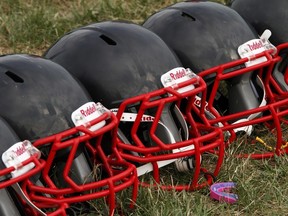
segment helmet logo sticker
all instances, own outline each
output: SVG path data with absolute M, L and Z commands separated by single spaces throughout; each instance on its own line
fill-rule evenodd
M 6 151 L 2 154 L 2 160 L 5 165 L 7 168 L 12 167 L 16 169 L 12 172 L 11 173 L 13 178 L 17 177 L 23 174 L 24 174 L 36 166 L 33 162 L 29 163 L 28 164 L 23 166 L 23 162 L 31 157 L 36 155 L 38 159 L 40 158 L 41 154 L 41 153 L 37 148 L 32 145 L 30 141 L 26 140 L 22 142 L 18 142 L 13 145 Z
M 109 112 L 109 110 L 104 107 L 101 103 L 89 102 L 80 107 L 72 113 L 71 118 L 75 126 L 78 126 L 82 125 L 88 128 L 92 131 L 95 131 L 101 128 L 106 124 L 105 120 L 102 121 L 92 126 L 89 125 L 89 122 L 97 118 L 106 112 Z
M 188 68 L 186 69 L 182 67 L 178 67 L 169 71 L 161 76 L 161 82 L 164 87 L 170 87 L 175 88 L 177 89 L 177 85 L 180 83 L 188 80 L 198 76 L 194 73 Z M 177 90 L 180 93 L 181 93 L 192 90 L 195 88 L 194 85 L 188 85 L 190 86 L 186 86 Z
M 276 50 L 276 47 L 269 42 L 271 41 L 268 40 L 271 35 L 271 31 L 266 29 L 260 37 L 260 39 L 253 39 L 243 44 L 238 47 L 238 54 L 239 54 L 241 58 L 247 58 L 250 60 L 245 63 L 246 67 L 252 66 L 263 62 L 267 61 L 267 58 L 263 56 L 258 58 L 255 58 L 255 54 L 256 55 L 265 51 L 272 50 L 273 50 L 273 54 Z

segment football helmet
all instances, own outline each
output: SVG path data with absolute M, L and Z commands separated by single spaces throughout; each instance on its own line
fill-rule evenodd
M 139 25 L 124 21 L 107 21 L 92 24 L 73 30 L 65 35 L 47 50 L 44 56 L 56 62 L 64 67 L 72 74 L 78 78 L 94 99 L 100 101 L 105 106 L 115 112 L 120 121 L 118 133 L 120 155 L 137 166 L 138 177 L 151 172 L 156 182 L 155 186 L 160 184 L 163 189 L 194 190 L 205 186 L 213 182 L 213 177 L 218 175 L 223 159 L 224 150 L 223 137 L 221 131 L 210 126 L 207 122 L 204 112 L 204 105 L 200 100 L 201 113 L 193 113 L 195 120 L 190 111 L 184 118 L 176 105 L 184 101 L 196 100 L 196 95 L 201 92 L 205 95 L 206 85 L 203 80 L 188 69 L 183 68 L 170 48 L 154 33 Z M 179 171 L 191 171 L 193 178 L 189 177 L 189 183 L 186 182 L 180 185 L 173 185 L 164 181 L 161 168 L 170 164 L 175 171 L 174 163 Z M 210 170 L 204 162 L 204 155 L 215 159 Z M 150 179 L 141 179 L 141 185 L 151 185 Z M 191 103 L 187 110 L 191 111 L 195 104 Z
M 259 76 L 263 73 L 268 74 L 275 63 L 279 61 L 276 48 L 269 41 L 270 31 L 265 31 L 259 38 L 255 30 L 234 10 L 224 5 L 218 3 L 206 1 L 189 1 L 174 4 L 152 15 L 144 22 L 143 26 L 154 32 L 164 40 L 168 46 L 172 48 L 184 66 L 190 68 L 207 82 L 208 89 L 207 108 L 213 116 L 210 123 L 221 128 L 229 138 L 227 144 L 234 142 L 238 134 L 244 132 L 254 139 L 250 142 L 255 142 L 254 135 L 263 136 L 263 132 L 256 133 L 260 122 L 264 125 L 263 127 L 272 133 L 276 132 L 275 140 L 276 144 L 272 146 L 267 144 L 267 142 L 261 142 L 260 151 L 256 150 L 256 145 L 250 145 L 245 150 L 246 152 L 237 156 L 246 157 L 250 156 L 254 158 L 272 157 L 276 152 L 278 155 L 287 151 L 285 139 L 280 128 L 281 123 L 285 122 L 282 117 L 285 115 L 284 102 L 280 104 L 272 104 L 267 103 L 267 97 L 272 95 L 266 93 L 269 89 L 267 83 L 263 83 Z M 262 144 L 266 146 L 263 150 Z M 269 147 L 269 152 L 265 149 Z M 280 108 L 284 113 L 280 112 Z
M 254 27 L 258 34 L 261 34 L 264 30 L 269 29 L 272 33 L 270 39 L 271 43 L 277 46 L 277 51 L 279 56 L 281 56 L 282 60 L 278 62 L 275 66 L 273 70 L 271 79 L 267 80 L 270 84 L 271 90 L 273 94 L 275 100 L 279 100 L 288 96 L 288 73 L 286 73 L 287 69 L 288 55 L 287 56 L 288 44 L 288 29 L 283 28 L 283 23 L 288 19 L 288 15 L 285 9 L 288 7 L 288 2 L 284 0 L 279 0 L 274 2 L 267 0 L 259 1 L 255 0 L 251 1 L 247 0 L 233 0 L 230 7 L 237 11 L 250 25 Z M 267 79 L 266 75 L 262 79 Z
M 27 207 L 27 213 L 35 215 L 65 215 L 79 207 L 77 204 L 96 199 L 104 198 L 109 206 L 110 214 L 113 214 L 115 207 L 116 193 L 132 186 L 132 200 L 136 200 L 137 190 L 137 175 L 135 166 L 124 161 L 117 152 L 116 146 L 117 126 L 118 122 L 116 116 L 100 104 L 93 102 L 82 86 L 61 66 L 49 60 L 36 56 L 21 54 L 14 54 L 0 57 L 1 94 L 0 115 L 4 118 L 23 142 L 18 142 L 14 145 L 14 140 L 9 141 L 8 146 L 2 146 L 5 151 L 2 155 L 2 160 L 10 173 L 3 173 L 8 179 L 0 183 L 1 187 L 16 181 L 20 183 L 20 188 L 16 188 L 20 198 Z

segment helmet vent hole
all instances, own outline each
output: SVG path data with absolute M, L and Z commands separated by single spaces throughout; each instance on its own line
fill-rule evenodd
M 181 16 L 184 17 L 191 19 L 192 21 L 196 21 L 196 19 L 194 17 L 187 13 L 183 12 L 182 12 Z
M 25 81 L 23 79 L 14 73 L 10 71 L 7 71 L 5 74 L 13 80 L 14 82 L 18 83 L 22 83 Z
M 113 45 L 114 47 L 117 43 L 115 41 L 108 37 L 102 34 L 101 36 L 100 34 L 100 38 L 105 41 L 108 45 Z

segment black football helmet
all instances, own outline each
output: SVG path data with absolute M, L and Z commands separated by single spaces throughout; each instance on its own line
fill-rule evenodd
M 277 125 L 283 120 L 283 113 L 277 113 L 275 117 L 268 104 L 267 99 L 273 103 L 268 84 L 260 78 L 263 73 L 269 73 L 274 64 L 279 61 L 276 48 L 269 41 L 270 32 L 266 31 L 259 37 L 256 31 L 234 10 L 222 4 L 208 1 L 185 1 L 167 7 L 150 16 L 142 25 L 152 31 L 162 38 L 174 51 L 183 65 L 190 68 L 207 82 L 208 89 L 207 106 L 214 116 L 210 123 L 216 125 L 223 129 L 229 137 L 228 145 L 236 139 L 238 133 L 251 135 L 253 128 L 258 127 L 259 122 L 271 124 L 264 116 L 268 115 L 270 119 L 275 119 Z M 240 156 L 251 156 L 254 158 L 273 157 L 275 153 L 279 154 L 288 151 L 281 145 L 285 143 L 281 129 L 277 126 L 277 132 L 275 148 L 271 147 L 270 151 L 265 150 L 254 152 L 255 148 L 251 151 Z M 277 104 L 279 110 L 283 110 L 284 102 L 281 105 Z
M 257 35 L 235 11 L 221 4 L 207 1 L 189 1 L 178 3 L 163 9 L 149 17 L 144 23 L 143 26 L 154 32 L 162 38 L 175 52 L 184 66 L 190 68 L 197 73 L 215 66 L 239 59 L 239 55 L 237 50 L 240 45 L 250 40 L 257 38 Z M 245 110 L 254 108 L 259 106 L 263 93 L 257 93 L 251 83 L 252 79 L 252 73 L 247 73 L 231 80 L 229 87 L 229 93 L 235 100 L 228 100 L 220 96 L 215 100 L 219 100 L 218 104 L 214 104 L 217 109 L 223 113 L 227 112 L 231 114 Z M 206 77 L 205 80 L 209 86 L 213 82 L 215 77 Z M 246 100 L 246 95 L 249 95 L 250 100 Z
M 265 0 L 233 0 L 230 7 L 237 11 L 250 25 L 254 27 L 258 34 L 261 34 L 264 30 L 268 29 L 272 32 L 270 39 L 271 43 L 277 46 L 277 51 L 279 56 L 283 59 L 277 63 L 274 68 L 271 79 L 269 80 L 271 89 L 275 100 L 279 100 L 288 96 L 288 73 L 286 73 L 287 69 L 288 57 L 288 29 L 284 27 L 287 19 L 288 21 L 288 15 L 286 9 L 288 6 L 288 2 L 284 0 L 273 1 Z M 262 79 L 268 79 L 266 74 Z
M 14 182 L 19 182 L 21 188 L 17 191 L 21 198 L 26 197 L 22 202 L 27 205 L 27 213 L 35 215 L 42 214 L 66 215 L 69 211 L 73 211 L 75 205 L 93 199 L 106 198 L 111 214 L 115 211 L 115 193 L 133 185 L 133 201 L 137 194 L 137 178 L 135 166 L 124 161 L 117 152 L 116 146 L 117 119 L 113 114 L 100 104 L 93 101 L 81 85 L 61 66 L 49 60 L 36 56 L 21 54 L 0 56 L 0 97 L 1 101 L 0 108 L 0 115 L 4 118 L 17 134 L 22 142 L 18 145 L 13 145 L 15 140 L 9 140 L 8 146 L 2 146 L 5 151 L 5 159 L 2 153 L 2 159 L 9 170 L 10 178 L 0 183 L 1 187 Z M 31 149 L 38 152 L 34 149 L 40 149 L 36 160 L 33 154 L 26 156 Z M 31 172 L 35 172 L 33 176 L 29 178 Z M 9 145 L 13 146 L 7 150 Z M 30 158 L 30 163 L 26 163 Z M 6 177 L 6 172 L 2 172 Z M 35 171 L 37 167 L 41 168 Z
M 160 184 L 160 168 L 175 161 L 177 170 L 184 171 L 194 170 L 193 180 L 187 184 L 179 186 L 174 186 L 167 184 L 162 184 L 162 188 L 169 189 L 174 188 L 178 190 L 191 190 L 199 188 L 211 183 L 219 171 L 223 160 L 223 138 L 221 133 L 210 126 L 203 115 L 196 113 L 201 123 L 196 123 L 190 112 L 186 120 L 175 104 L 179 103 L 183 100 L 195 100 L 197 93 L 206 91 L 206 83 L 188 69 L 184 69 L 171 49 L 155 34 L 139 25 L 130 22 L 120 21 L 108 21 L 92 24 L 73 30 L 62 37 L 48 49 L 44 56 L 63 66 L 83 84 L 93 98 L 116 113 L 120 121 L 118 134 L 119 138 L 118 147 L 122 156 L 137 165 L 138 177 L 153 170 L 153 177 Z M 211 173 L 202 165 L 203 155 L 216 149 L 220 151 Z M 199 180 L 202 172 L 206 175 L 206 181 Z M 181 86 L 186 90 L 176 91 Z M 204 107 L 203 102 L 198 102 Z M 174 89 L 170 88 L 172 83 Z

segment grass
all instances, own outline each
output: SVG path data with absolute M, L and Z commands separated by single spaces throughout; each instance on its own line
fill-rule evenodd
M 192 192 L 181 192 L 156 190 L 149 188 L 141 188 L 138 200 L 138 206 L 131 215 L 202 215 L 271 215 L 287 215 L 288 205 L 287 194 L 288 196 L 287 181 L 287 157 L 277 158 L 274 160 L 269 160 L 257 161 L 249 159 L 238 159 L 228 156 L 225 161 L 224 165 L 218 179 L 219 182 L 224 181 L 233 181 L 237 183 L 236 193 L 240 196 L 237 204 L 220 203 L 216 201 L 212 201 L 209 196 L 209 191 L 207 188 L 199 191 Z
M 217 181 L 233 181 L 237 183 L 236 193 L 240 196 L 238 202 L 232 205 L 211 200 L 209 196 L 209 192 L 208 188 L 193 192 L 186 192 L 164 191 L 159 189 L 147 188 L 140 188 L 139 194 L 135 209 L 131 210 L 126 210 L 127 215 L 144 215 L 142 216 L 159 215 L 180 215 L 253 215 L 287 215 L 288 209 L 288 165 L 288 157 L 278 157 L 268 160 L 237 159 L 227 152 L 227 156 Z M 40 55 L 58 38 L 66 32 L 74 28 L 93 22 L 118 19 L 123 20 L 130 20 L 136 23 L 141 23 L 147 17 L 161 8 L 179 1 L 178 0 L 75 0 L 0 0 L 0 54 L 19 53 L 27 53 Z M 94 210 L 88 215 L 98 215 L 105 214 L 105 209 L 93 204 Z M 128 201 L 124 193 L 120 198 L 121 205 Z M 229 151 L 233 152 L 240 143 L 235 143 Z M 188 174 L 184 176 L 178 174 L 178 178 L 189 178 Z
M 0 50 L 1 54 L 20 52 L 26 52 L 34 54 L 42 54 L 43 50 L 47 49 L 54 41 L 66 32 L 72 29 L 92 22 L 96 22 L 106 20 L 129 20 L 139 24 L 147 17 L 161 8 L 180 1 L 181 0 L 128 0 L 130 1 L 122 0 L 51 0 L 2 0 L 0 3 L 0 41 L 1 45 Z
M 92 22 L 96 22 L 106 20 L 113 20 L 118 19 L 123 20 L 127 19 L 137 23 L 143 22 L 143 18 L 165 5 L 177 2 L 172 0 L 161 1 L 141 0 L 130 1 L 120 0 L 100 0 L 96 1 L 92 0 L 74 0 L 70 1 L 52 0 L 30 0 L 26 1 L 22 0 L 3 0 L 0 4 L 0 32 L 1 54 L 20 52 L 27 52 L 35 54 L 41 54 L 49 45 L 66 32 L 72 29 Z

